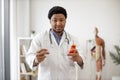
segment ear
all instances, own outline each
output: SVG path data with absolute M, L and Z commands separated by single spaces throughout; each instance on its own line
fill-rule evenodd
M 49 20 L 50 24 L 52 23 L 51 19 Z

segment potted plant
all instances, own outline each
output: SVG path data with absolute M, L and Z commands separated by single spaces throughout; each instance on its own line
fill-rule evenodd
M 120 47 L 118 45 L 114 45 L 114 49 L 116 50 L 116 53 L 110 51 L 110 55 L 113 61 L 113 63 L 117 64 L 115 65 L 120 65 Z

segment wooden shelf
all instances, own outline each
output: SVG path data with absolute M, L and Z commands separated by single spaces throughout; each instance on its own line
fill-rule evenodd
M 24 37 L 20 37 L 22 38 L 18 38 L 18 49 L 20 62 L 19 65 L 19 71 L 20 75 L 18 76 L 20 76 L 20 80 L 33 80 L 35 79 L 31 77 L 36 77 L 37 76 L 37 72 L 35 70 L 34 72 L 32 71 L 31 70 L 25 60 L 25 56 L 28 50 L 32 40 L 32 38 Z M 27 78 L 26 79 L 26 77 L 27 77 Z
M 36 75 L 32 72 L 27 72 L 25 73 L 20 73 L 20 75 Z
M 25 57 L 25 55 L 20 55 L 20 57 Z

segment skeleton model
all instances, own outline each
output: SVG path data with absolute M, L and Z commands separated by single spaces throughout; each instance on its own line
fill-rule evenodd
M 95 27 L 95 45 L 91 50 L 91 55 L 95 58 L 96 62 L 96 80 L 101 80 L 102 70 L 102 68 L 105 64 L 105 58 L 106 60 L 105 51 L 105 44 L 104 40 L 100 37 L 98 35 L 98 28 Z

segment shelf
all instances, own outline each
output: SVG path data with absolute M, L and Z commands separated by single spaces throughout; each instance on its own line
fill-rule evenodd
M 19 63 L 20 61 L 19 66 L 19 70 L 20 76 L 19 74 L 20 80 L 34 80 L 34 77 L 35 79 L 37 75 L 37 71 L 31 71 L 31 70 L 25 60 L 25 56 L 30 46 L 32 39 L 33 38 L 25 37 L 22 37 L 18 38 L 18 45 L 19 59 L 20 60 Z
M 25 73 L 20 73 L 20 75 L 36 75 L 32 72 L 27 72 Z
M 20 55 L 20 57 L 25 57 L 25 55 Z

